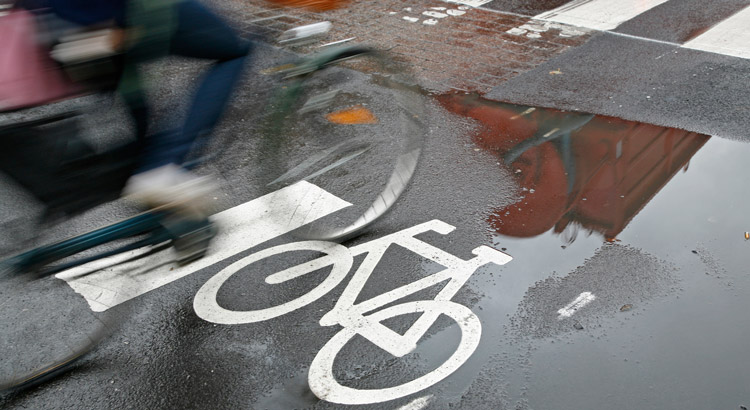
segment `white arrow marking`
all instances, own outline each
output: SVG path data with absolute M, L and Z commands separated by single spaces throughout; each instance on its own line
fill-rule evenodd
M 351 205 L 347 202 L 310 183 L 303 181 L 214 215 L 212 219 L 219 228 L 219 234 L 212 242 L 209 254 L 203 258 L 184 266 L 178 265 L 173 259 L 174 254 L 170 251 L 159 252 L 153 255 L 132 261 L 128 260 L 147 253 L 151 248 L 141 249 L 96 261 L 60 273 L 56 277 L 65 280 L 74 290 L 85 298 L 93 311 L 101 312 L 202 269 L 233 255 L 291 231 L 331 213 Z

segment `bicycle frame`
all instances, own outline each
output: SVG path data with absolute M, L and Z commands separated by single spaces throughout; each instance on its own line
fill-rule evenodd
M 198 220 L 175 218 L 166 211 L 152 210 L 135 216 L 114 224 L 56 243 L 36 248 L 6 260 L 3 263 L 19 272 L 30 271 L 36 271 L 37 276 L 47 276 L 100 259 L 148 246 L 156 245 L 170 241 L 174 241 L 207 228 L 212 224 L 208 219 Z M 89 256 L 76 258 L 58 265 L 48 266 L 50 263 L 73 256 L 79 253 L 114 241 L 143 235 L 146 237 L 127 244 L 99 252 Z
M 163 242 L 170 239 L 166 231 L 160 231 L 163 214 L 147 212 L 108 226 L 53 244 L 39 247 L 11 258 L 5 262 L 19 271 L 35 270 L 49 264 L 111 241 L 152 232 L 150 236 L 142 240 L 118 248 L 75 260 L 58 266 L 49 267 L 38 273 L 49 275 L 102 258 L 138 248 Z
M 448 280 L 448 282 L 435 297 L 435 301 L 450 301 L 476 270 L 485 264 L 492 263 L 503 265 L 512 260 L 510 256 L 486 246 L 481 246 L 471 251 L 476 257 L 466 261 L 413 237 L 432 230 L 445 236 L 456 228 L 438 220 L 433 220 L 364 244 L 353 247 L 350 251 L 353 257 L 366 253 L 366 257 L 343 292 L 335 307 L 320 320 L 321 326 L 330 326 L 338 324 L 345 327 L 355 327 L 359 329 L 358 333 L 372 341 L 379 340 L 378 345 L 396 357 L 400 357 L 414 350 L 417 342 L 437 319 L 439 312 L 425 312 L 410 328 L 403 336 L 378 322 L 368 319 L 366 314 L 400 299 Z M 445 266 L 443 270 L 355 305 L 356 299 L 380 260 L 391 245 L 399 245 L 419 255 Z

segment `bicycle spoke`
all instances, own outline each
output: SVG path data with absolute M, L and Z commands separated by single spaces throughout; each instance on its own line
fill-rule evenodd
M 279 185 L 305 180 L 351 203 L 350 207 L 307 227 L 296 235 L 307 239 L 344 240 L 358 234 L 387 213 L 406 189 L 416 169 L 426 128 L 422 122 L 423 98 L 412 86 L 404 67 L 394 64 L 383 54 L 354 46 L 328 51 L 301 64 L 289 74 L 292 82 L 274 106 L 278 109 L 269 116 L 269 125 L 264 133 L 267 149 L 261 154 L 274 160 L 269 170 L 276 170 L 268 187 L 277 189 Z M 366 74 L 348 67 L 364 68 Z

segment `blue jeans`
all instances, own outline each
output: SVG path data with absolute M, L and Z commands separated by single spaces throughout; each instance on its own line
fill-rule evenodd
M 135 121 L 140 149 L 138 173 L 172 163 L 182 166 L 187 156 L 196 146 L 204 143 L 219 120 L 238 81 L 251 51 L 251 44 L 237 36 L 231 28 L 215 14 L 195 0 L 184 0 L 177 4 L 176 14 L 177 20 L 175 30 L 170 39 L 169 54 L 193 58 L 214 60 L 215 62 L 204 75 L 194 95 L 183 125 L 177 131 L 163 132 L 147 136 L 148 108 L 142 94 L 134 101 L 129 101 L 131 113 Z

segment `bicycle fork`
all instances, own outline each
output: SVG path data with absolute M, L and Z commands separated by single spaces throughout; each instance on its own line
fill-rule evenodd
M 476 270 L 490 263 L 504 265 L 512 260 L 511 256 L 487 246 L 479 246 L 472 251 L 475 257 L 468 260 L 461 259 L 414 237 L 430 230 L 445 235 L 453 231 L 455 227 L 438 220 L 433 220 L 361 245 L 349 249 L 353 257 L 367 252 L 366 258 L 359 267 L 333 309 L 320 319 L 321 326 L 339 325 L 350 328 L 396 357 L 404 356 L 415 349 L 418 341 L 443 312 L 454 308 L 455 303 L 450 301 Z M 386 250 L 393 244 L 401 246 L 419 255 L 445 266 L 443 270 L 370 299 L 356 304 L 354 302 Z M 430 302 L 431 308 L 425 309 L 419 318 L 403 336 L 365 314 L 405 297 L 438 284 L 447 280 L 448 282 Z

